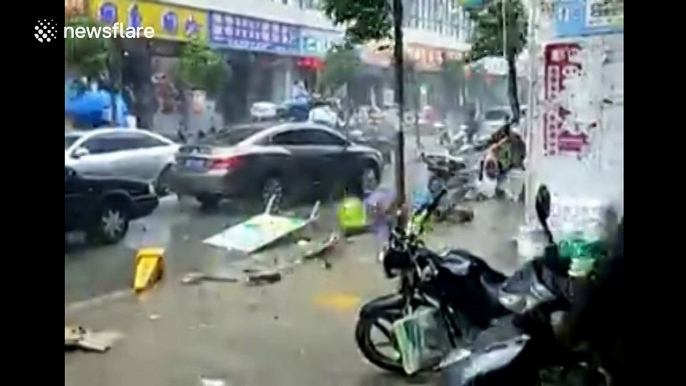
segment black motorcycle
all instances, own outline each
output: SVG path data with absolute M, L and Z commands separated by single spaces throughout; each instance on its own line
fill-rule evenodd
M 544 256 L 538 260 L 542 281 L 556 292 L 556 296 L 529 308 L 524 312 L 500 318 L 492 327 L 480 332 L 472 344 L 468 355 L 461 354 L 460 358 L 446 366 L 442 373 L 442 383 L 448 386 L 497 386 L 507 384 L 528 386 L 559 385 L 607 386 L 611 384 L 608 376 L 602 370 L 596 361 L 597 356 L 583 348 L 571 348 L 561 344 L 556 332 L 564 320 L 575 292 L 575 283 L 563 274 L 569 267 L 557 255 L 557 249 L 546 221 L 550 210 L 550 200 L 546 187 L 540 187 L 536 199 L 536 213 L 549 239 L 549 245 Z
M 538 263 L 534 261 L 528 263 L 512 277 L 508 277 L 492 268 L 482 259 L 465 250 L 451 250 L 440 255 L 426 248 L 421 238 L 426 220 L 433 215 L 446 192 L 445 188 L 435 196 L 432 201 L 416 211 L 407 229 L 397 228 L 390 233 L 388 242 L 381 255 L 385 272 L 388 278 L 399 278 L 399 290 L 395 293 L 379 297 L 365 304 L 360 311 L 355 334 L 357 344 L 363 355 L 374 365 L 387 370 L 404 374 L 403 360 L 393 328 L 394 323 L 413 314 L 418 309 L 435 309 L 440 316 L 442 327 L 449 340 L 450 349 L 468 348 L 482 332 L 492 326 L 494 320 L 516 313 L 522 313 L 542 303 L 551 301 L 557 297 L 541 283 Z M 383 345 L 372 340 L 372 332 L 375 328 L 388 339 L 393 352 L 386 355 Z M 435 368 L 441 363 L 433 363 L 428 367 Z

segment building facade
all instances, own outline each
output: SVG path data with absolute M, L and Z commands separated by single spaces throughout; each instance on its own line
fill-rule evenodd
M 205 40 L 214 48 L 224 54 L 233 71 L 233 76 L 221 98 L 216 101 L 218 108 L 231 120 L 240 120 L 254 101 L 272 101 L 278 103 L 290 98 L 294 83 L 303 80 L 311 91 L 315 90 L 318 70 L 328 49 L 343 38 L 344 28 L 334 25 L 320 10 L 321 0 L 141 0 L 88 0 L 89 13 L 104 22 L 122 22 L 128 26 L 152 26 L 156 33 L 152 41 L 138 42 L 127 51 L 145 51 L 150 59 L 154 83 L 146 87 L 154 89 L 157 109 L 156 122 L 168 122 L 163 117 L 171 117 L 169 122 L 177 120 L 181 90 L 174 90 L 170 75 L 183 43 L 194 37 Z M 405 0 L 405 41 L 408 55 L 416 62 L 418 71 L 437 72 L 444 58 L 461 58 L 470 49 L 468 43 L 470 26 L 464 11 L 455 0 Z M 360 54 L 369 82 L 378 90 L 376 95 L 361 98 L 368 100 L 381 98 L 392 55 L 389 50 L 380 52 L 378 42 L 372 42 L 360 48 Z M 166 127 L 172 124 L 159 123 Z
M 343 27 L 335 26 L 320 10 L 322 0 L 164 0 L 166 4 L 210 10 L 215 16 L 209 18 L 209 23 L 233 23 L 235 17 L 249 29 L 257 28 L 261 32 L 247 32 L 233 38 L 224 36 L 225 32 L 220 26 L 213 27 L 218 35 L 213 40 L 213 31 L 210 32 L 209 40 L 215 47 L 229 51 L 251 52 L 247 61 L 251 63 L 260 62 L 260 85 L 254 97 L 279 101 L 289 97 L 292 83 L 301 79 L 312 84 L 311 70 L 315 70 L 330 46 L 343 38 Z M 468 51 L 471 26 L 465 12 L 457 1 L 443 0 L 405 0 L 405 40 L 409 54 L 423 71 L 437 71 L 444 57 L 461 57 Z M 378 43 L 371 43 L 361 49 L 362 62 L 373 67 L 388 68 L 390 63 L 391 52 L 378 52 Z M 286 48 L 283 43 L 272 45 L 247 42 L 255 40 L 252 36 L 261 35 L 265 28 L 274 28 L 280 33 L 284 31 L 289 41 Z M 220 22 L 222 15 L 230 17 Z

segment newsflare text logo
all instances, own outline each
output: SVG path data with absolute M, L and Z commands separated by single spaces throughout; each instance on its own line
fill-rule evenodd
M 81 26 L 75 27 L 72 26 L 64 27 L 64 38 L 77 38 L 81 39 L 100 38 L 115 38 L 119 37 L 124 38 L 153 38 L 155 33 L 153 27 L 124 27 L 123 23 L 115 23 L 111 26 L 101 26 L 85 27 Z M 43 19 L 36 22 L 34 36 L 39 42 L 50 42 L 57 39 L 57 32 L 56 23 L 52 20 Z

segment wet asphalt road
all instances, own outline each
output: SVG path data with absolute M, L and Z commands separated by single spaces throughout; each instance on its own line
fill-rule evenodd
M 407 378 L 393 376 L 369 364 L 360 356 L 354 337 L 357 315 L 363 302 L 394 291 L 396 283 L 386 278 L 376 258 L 377 242 L 371 234 L 363 234 L 341 243 L 327 256 L 328 266 L 319 261 L 308 261 L 287 272 L 280 281 L 269 285 L 247 286 L 241 283 L 204 283 L 192 286 L 181 284 L 178 274 L 205 267 L 209 257 L 224 261 L 227 252 L 202 244 L 202 240 L 241 220 L 236 208 L 228 204 L 215 213 L 202 213 L 194 201 L 180 202 L 166 198 L 155 214 L 135 223 L 126 241 L 111 247 L 83 247 L 65 255 L 65 304 L 129 288 L 133 272 L 133 249 L 138 244 L 166 245 L 167 276 L 158 286 L 138 296 L 122 296 L 65 308 L 65 324 L 118 332 L 124 337 L 106 354 L 74 352 L 65 355 L 65 385 L 90 386 L 94 378 L 107 385 L 181 386 L 210 384 L 240 386 L 280 385 L 285 386 L 318 385 L 360 386 L 437 384 L 433 374 Z M 440 225 L 427 235 L 427 245 L 436 250 L 451 247 L 465 248 L 485 258 L 494 268 L 510 274 L 519 264 L 510 239 L 523 216 L 520 206 L 504 199 L 469 204 L 475 211 L 474 222 L 460 225 Z M 407 168 L 410 180 L 420 181 L 423 168 L 418 165 Z M 392 183 L 392 168 L 387 168 L 383 186 Z
M 196 201 L 190 198 L 179 201 L 172 197 L 161 199 L 160 206 L 148 217 L 132 222 L 126 238 L 118 244 L 109 246 L 101 246 L 74 244 L 65 253 L 65 304 L 80 302 L 129 288 L 132 283 L 134 255 L 136 248 L 146 246 L 164 246 L 166 250 L 167 269 L 174 275 L 200 269 L 207 256 L 217 253 L 216 248 L 202 244 L 203 240 L 229 227 L 247 219 L 250 214 L 240 210 L 240 203 L 224 203 L 219 210 L 209 212 L 201 211 Z M 421 184 L 425 177 L 424 166 L 413 160 L 416 151 L 415 138 L 409 135 L 406 139 L 406 165 L 409 186 Z M 393 165 L 387 165 L 383 177 L 382 186 L 393 187 Z M 425 147 L 430 150 L 436 149 L 436 138 L 427 136 L 423 141 Z M 308 210 L 307 206 L 296 209 L 304 215 Z

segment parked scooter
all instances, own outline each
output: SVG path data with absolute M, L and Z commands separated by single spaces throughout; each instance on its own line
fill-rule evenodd
M 492 386 L 508 384 L 528 386 L 547 385 L 570 385 L 603 386 L 611 384 L 607 376 L 595 363 L 592 353 L 581 350 L 573 350 L 560 344 L 555 333 L 570 303 L 567 292 L 560 291 L 553 299 L 539 304 L 525 312 L 516 316 L 502 318 L 489 329 L 482 331 L 465 354 L 465 350 L 449 354 L 448 358 L 453 357 L 457 360 L 449 364 L 444 364 L 445 368 L 442 373 L 443 384 L 450 386 Z M 541 279 L 551 287 L 559 287 L 552 282 L 565 282 L 564 287 L 568 287 L 574 283 L 565 279 L 563 272 L 565 268 L 558 257 L 552 234 L 546 222 L 550 212 L 550 197 L 545 187 L 541 187 L 537 193 L 536 202 L 536 213 L 549 239 L 549 244 L 545 257 L 540 260 L 539 271 L 545 276 Z
M 380 256 L 387 278 L 399 278 L 400 285 L 397 293 L 381 296 L 365 304 L 360 311 L 355 333 L 357 344 L 362 353 L 370 362 L 383 369 L 403 374 L 437 368 L 451 350 L 470 346 L 483 331 L 489 328 L 494 320 L 516 313 L 524 313 L 540 304 L 552 301 L 558 296 L 541 283 L 540 264 L 535 260 L 528 263 L 512 277 L 508 277 L 492 268 L 482 259 L 465 250 L 454 249 L 439 255 L 426 247 L 421 239 L 426 221 L 433 215 L 446 192 L 445 188 L 435 196 L 431 202 L 415 211 L 407 229 L 397 228 L 389 233 L 388 243 Z M 442 333 L 447 336 L 447 346 L 440 350 L 443 354 L 416 368 L 407 364 L 416 360 L 405 355 L 393 328 L 394 324 L 418 314 L 419 310 L 432 310 L 437 316 Z M 395 353 L 386 354 L 382 346 L 372 340 L 371 333 L 375 327 L 389 339 Z

